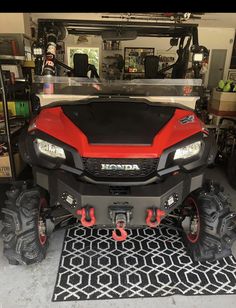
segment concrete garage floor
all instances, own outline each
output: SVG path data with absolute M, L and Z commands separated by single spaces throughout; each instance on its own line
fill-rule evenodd
M 236 295 L 214 296 L 183 296 L 179 295 L 165 298 L 153 298 L 113 300 L 84 301 L 57 303 L 52 303 L 51 300 L 54 288 L 64 235 L 64 230 L 60 230 L 52 234 L 49 248 L 46 260 L 39 264 L 27 267 L 17 266 L 10 266 L 7 261 L 2 255 L 2 242 L 0 238 L 0 308 L 16 308 L 20 307 L 25 308 L 69 308 L 76 308 L 74 307 L 88 308 L 96 306 L 98 308 L 116 308 L 126 306 L 126 308 L 141 308 L 145 307 L 154 308 L 163 306 L 166 308 L 170 307 L 193 308 L 209 308 L 224 307 L 231 308 L 236 307 Z M 221 183 L 225 188 L 226 193 L 230 194 L 234 209 L 236 210 L 236 192 L 229 186 L 225 177 L 223 169 L 215 168 L 213 169 L 207 169 L 207 176 Z M 236 244 L 233 248 L 233 253 L 236 258 Z M 1 230 L 1 222 L 0 227 Z

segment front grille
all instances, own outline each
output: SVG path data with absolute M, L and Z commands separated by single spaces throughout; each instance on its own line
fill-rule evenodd
M 129 195 L 130 193 L 130 187 L 128 186 L 110 186 L 109 191 L 110 194 L 113 195 L 119 196 L 122 195 Z
M 85 174 L 94 178 L 113 178 L 117 179 L 121 178 L 130 179 L 128 178 L 137 179 L 144 179 L 155 175 L 156 174 L 158 159 L 154 159 L 150 158 L 146 159 L 124 159 L 120 158 L 116 159 L 100 158 L 83 158 L 83 162 L 85 170 Z M 118 165 L 118 170 L 102 170 L 102 164 L 112 166 L 111 168 Z M 119 170 L 120 166 L 125 165 L 127 170 Z M 135 166 L 133 170 L 129 170 L 130 166 Z

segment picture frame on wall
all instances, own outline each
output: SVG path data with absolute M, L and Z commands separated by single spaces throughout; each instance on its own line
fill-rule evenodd
M 133 73 L 135 74 L 140 73 L 144 73 L 144 61 L 146 56 L 150 55 L 154 55 L 155 48 L 139 47 L 125 47 L 124 50 L 124 54 L 125 68 L 124 66 L 125 73 Z

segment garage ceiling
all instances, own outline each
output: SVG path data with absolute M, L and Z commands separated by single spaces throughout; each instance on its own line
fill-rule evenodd
M 32 20 L 36 22 L 38 18 L 55 19 L 70 19 L 101 20 L 110 20 L 108 21 L 115 20 L 113 21 L 126 20 L 129 18 L 133 21 L 151 21 L 153 22 L 156 17 L 162 22 L 164 17 L 160 17 L 162 13 L 149 13 L 145 14 L 141 13 L 132 13 L 128 16 L 127 13 L 31 13 Z M 236 28 L 236 13 L 204 13 L 203 15 L 199 15 L 199 13 L 194 13 L 191 15 L 195 18 L 190 18 L 186 23 L 197 23 L 201 27 L 210 27 L 231 28 Z M 106 18 L 102 17 L 106 16 Z

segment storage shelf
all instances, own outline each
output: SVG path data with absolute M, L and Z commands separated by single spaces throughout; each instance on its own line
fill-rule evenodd
M 0 60 L 20 60 L 24 61 L 25 60 L 25 56 L 18 56 L 4 55 L 0 55 Z
M 6 61 L 1 61 L 0 66 L 0 85 L 2 89 L 1 106 L 1 114 L 2 114 L 0 122 L 0 142 L 3 143 L 3 151 L 6 152 L 4 156 L 0 157 L 1 163 L 0 183 L 10 183 L 19 179 L 21 172 L 26 167 L 20 156 L 18 146 L 18 138 L 23 129 L 26 127 L 27 121 L 30 115 L 30 102 L 28 93 L 26 93 L 26 88 L 28 87 L 28 83 L 24 79 L 16 80 L 15 85 L 10 85 L 6 82 L 2 68 L 2 63 Z M 12 62 L 18 60 L 25 60 L 25 57 L 21 56 L 8 56 L 0 55 L 0 60 L 8 60 Z M 8 108 L 8 114 L 6 111 Z M 4 158 L 8 157 L 8 159 Z
M 12 177 L 0 177 L 0 184 L 8 184 L 13 181 Z
M 24 127 L 24 126 L 20 127 L 16 127 L 11 129 L 10 132 L 12 138 L 18 134 Z M 7 134 L 5 133 L 0 133 L 0 142 L 7 142 Z

